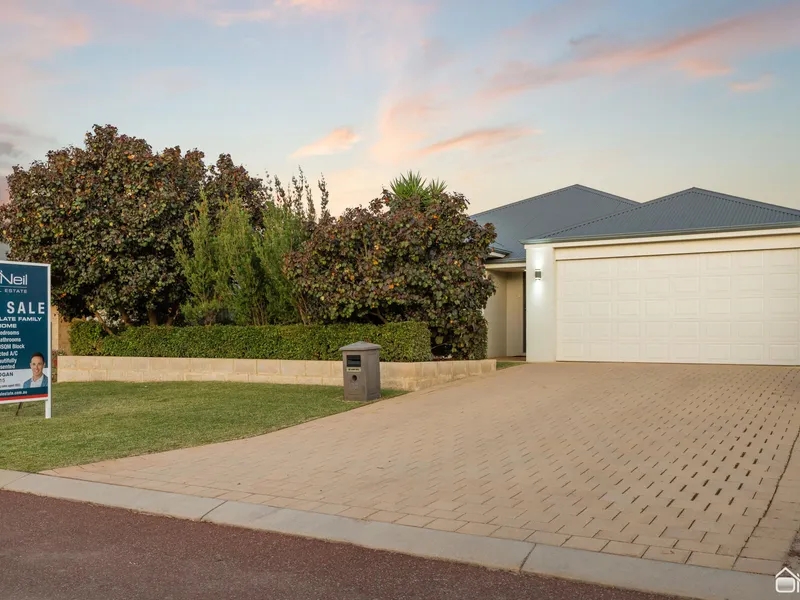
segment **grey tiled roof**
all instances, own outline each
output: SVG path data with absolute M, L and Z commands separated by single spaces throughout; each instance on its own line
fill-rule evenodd
M 502 259 L 489 259 L 488 263 L 519 262 L 525 260 L 525 252 L 521 240 L 536 238 L 548 232 L 612 214 L 639 204 L 630 200 L 580 185 L 575 185 L 476 214 L 472 217 L 480 224 L 493 223 L 497 232 L 496 248 L 511 252 L 508 256 Z
M 800 211 L 786 207 L 764 203 L 697 188 L 691 188 L 674 194 L 653 200 L 614 214 L 588 220 L 583 223 L 556 228 L 547 233 L 527 237 L 528 241 L 558 241 L 601 238 L 634 237 L 645 235 L 659 235 L 786 226 L 800 226 Z

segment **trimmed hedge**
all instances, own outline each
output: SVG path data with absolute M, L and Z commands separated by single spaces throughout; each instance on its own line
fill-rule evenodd
M 308 326 L 299 325 L 281 326 L 242 326 L 226 325 L 171 327 L 163 326 L 153 327 L 147 326 L 126 328 L 116 335 L 108 335 L 96 321 L 75 321 L 69 330 L 72 354 L 129 357 L 170 357 L 310 360 L 341 360 L 340 347 L 359 341 L 365 341 L 382 345 L 381 359 L 388 362 L 417 362 L 431 360 L 430 333 L 426 324 L 410 322 L 381 325 L 352 324 Z

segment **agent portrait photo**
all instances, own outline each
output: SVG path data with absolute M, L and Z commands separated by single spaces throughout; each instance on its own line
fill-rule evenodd
M 48 387 L 48 378 L 43 372 L 45 365 L 44 354 L 37 352 L 32 355 L 30 365 L 32 373 L 32 377 L 23 383 L 23 389 L 28 388 L 33 388 Z

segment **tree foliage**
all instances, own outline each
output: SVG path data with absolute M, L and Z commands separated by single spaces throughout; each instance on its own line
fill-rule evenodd
M 66 318 L 96 316 L 105 322 L 120 321 L 129 324 L 172 324 L 188 292 L 187 283 L 177 262 L 175 244 L 190 244 L 188 223 L 184 217 L 198 205 L 201 191 L 205 191 L 208 224 L 216 224 L 220 207 L 236 196 L 253 223 L 260 222 L 264 206 L 269 203 L 269 194 L 259 178 L 251 177 L 244 168 L 235 164 L 229 155 L 223 155 L 207 170 L 201 151 L 182 152 L 178 146 L 155 153 L 146 140 L 121 134 L 114 126 L 96 126 L 86 135 L 84 148 L 70 147 L 49 152 L 45 160 L 35 162 L 28 168 L 15 167 L 8 179 L 11 201 L 0 210 L 3 237 L 11 247 L 11 260 L 51 263 L 53 302 Z
M 189 289 L 188 299 L 181 308 L 188 323 L 207 325 L 218 323 L 232 323 L 243 325 L 291 324 L 303 320 L 307 314 L 302 299 L 288 280 L 282 268 L 284 255 L 299 248 L 309 237 L 316 221 L 316 210 L 310 186 L 301 169 L 298 177 L 294 177 L 287 191 L 276 176 L 263 188 L 264 202 L 259 206 L 245 206 L 236 194 L 221 203 L 217 222 L 212 218 L 208 200 L 204 197 L 194 214 L 187 217 L 189 224 L 188 243 L 176 243 L 176 253 Z M 321 215 L 323 220 L 329 219 L 327 208 L 328 192 L 323 178 L 318 185 L 322 195 Z
M 439 193 L 423 196 L 412 194 L 399 203 L 391 193 L 387 192 L 365 208 L 348 209 L 339 219 L 330 219 L 319 224 L 303 248 L 286 256 L 286 272 L 305 302 L 311 320 L 322 323 L 351 322 L 382 323 L 404 321 L 426 322 L 431 330 L 434 353 L 459 358 L 482 358 L 486 352 L 486 324 L 481 312 L 494 290 L 492 282 L 486 277 L 483 264 L 495 235 L 493 225 L 482 226 L 470 219 L 466 212 L 468 202 L 462 195 Z

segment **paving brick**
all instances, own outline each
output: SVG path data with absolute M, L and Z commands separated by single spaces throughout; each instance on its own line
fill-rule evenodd
M 787 555 L 788 547 L 779 548 L 755 547 L 749 547 L 746 546 L 740 551 L 739 556 L 747 558 L 781 561 L 785 559 Z
M 775 575 L 783 566 L 782 561 L 772 560 L 765 560 L 749 558 L 738 558 L 734 564 L 733 570 L 768 575 Z
M 692 552 L 687 562 L 687 564 L 706 567 L 731 570 L 737 557 L 700 552 Z
M 699 521 L 700 520 L 694 522 L 690 528 L 692 530 L 718 534 L 728 534 L 731 532 L 733 525 L 727 522 L 721 522 Z
M 467 534 L 482 536 L 489 536 L 500 528 L 495 525 L 475 523 L 468 523 L 456 531 L 456 532 Z
M 675 545 L 675 548 L 699 553 L 714 554 L 718 551 L 720 545 L 695 541 L 691 540 L 678 540 Z
M 603 548 L 603 552 L 612 554 L 636 557 L 641 557 L 647 549 L 649 547 L 635 544 L 611 541 Z
M 644 553 L 643 558 L 647 559 L 658 560 L 677 563 L 685 563 L 690 555 L 690 551 L 671 548 L 657 547 L 651 546 Z
M 677 540 L 672 549 L 691 552 L 687 563 L 709 562 L 724 569 L 734 554 L 779 550 L 757 540 L 780 540 L 788 546 L 800 520 L 800 460 L 791 460 L 793 433 L 800 429 L 800 410 L 794 410 L 800 387 L 800 368 L 717 365 L 685 365 L 555 363 L 526 366 L 405 397 L 390 399 L 265 435 L 213 445 L 58 469 L 58 474 L 68 478 L 110 480 L 145 489 L 150 486 L 193 494 L 251 494 L 246 501 L 363 518 L 382 512 L 404 515 L 394 522 L 415 526 L 435 524 L 477 532 L 499 525 L 490 535 L 519 539 L 567 531 L 573 536 L 611 542 L 601 551 L 624 550 L 637 555 Z M 591 432 L 615 430 L 614 448 Z M 771 561 L 742 555 L 741 560 Z
M 348 517 L 359 519 L 363 519 L 378 511 L 370 509 L 366 509 L 358 507 L 352 507 L 348 509 L 339 513 L 339 516 L 343 516 Z
M 528 537 L 527 541 L 555 546 L 560 546 L 569 539 L 569 536 L 556 533 L 537 531 Z
M 601 530 L 594 536 L 601 539 L 630 543 L 638 536 L 634 533 L 627 533 L 615 531 Z
M 608 542 L 605 540 L 594 538 L 590 538 L 578 536 L 573 536 L 563 543 L 563 547 L 593 551 L 600 551 Z
M 417 527 L 423 527 L 434 520 L 433 518 L 414 515 L 407 515 L 395 521 L 395 524 L 402 525 Z
M 448 519 L 436 519 L 425 525 L 426 528 L 439 530 L 444 531 L 456 531 L 460 528 L 467 524 L 463 521 L 454 520 Z
M 366 517 L 365 516 L 366 520 L 382 522 L 392 523 L 397 521 L 407 515 L 400 513 L 393 512 L 387 511 L 378 511 Z
M 678 540 L 674 538 L 660 537 L 648 536 L 644 535 L 640 535 L 633 539 L 634 543 L 649 546 L 654 546 L 664 548 L 670 548 L 674 547 Z
M 510 527 L 502 527 L 491 534 L 491 537 L 516 540 L 526 540 L 533 532 L 532 530 Z

